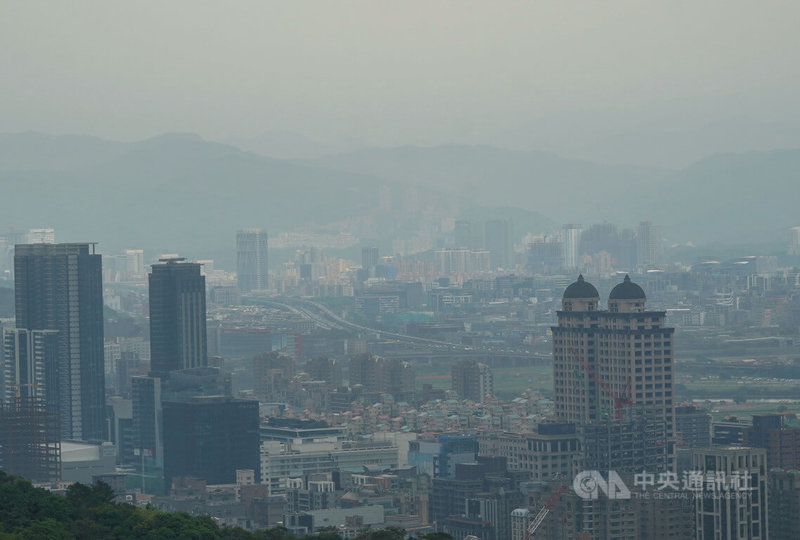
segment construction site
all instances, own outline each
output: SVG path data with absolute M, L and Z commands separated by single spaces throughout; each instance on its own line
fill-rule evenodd
M 35 483 L 50 484 L 59 481 L 61 466 L 60 419 L 58 414 L 48 409 L 43 400 L 35 397 L 16 397 L 4 403 L 0 403 L 0 469 L 7 473 L 24 477 Z

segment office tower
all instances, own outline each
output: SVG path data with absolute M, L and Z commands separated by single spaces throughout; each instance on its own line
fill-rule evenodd
M 13 265 L 13 245 L 9 245 L 8 241 L 4 236 L 0 235 L 0 279 L 9 279 L 11 276 L 11 268 Z
M 507 220 L 498 219 L 487 221 L 485 227 L 485 248 L 490 251 L 491 269 L 503 268 L 507 269 L 511 267 L 513 262 L 513 256 L 511 223 Z
M 367 278 L 374 277 L 374 269 L 379 261 L 379 248 L 374 246 L 362 247 L 362 265 L 363 277 Z
M 532 242 L 528 245 L 528 267 L 531 272 L 545 274 L 559 271 L 563 267 L 564 257 L 564 244 L 562 239 L 557 236 L 542 235 L 534 238 Z
M 566 224 L 562 230 L 562 239 L 564 246 L 564 268 L 569 269 L 576 269 L 579 263 L 581 231 L 580 226 L 573 224 Z
M 52 412 L 59 410 L 58 331 L 49 330 L 3 329 L 3 369 L 3 401 L 10 404 L 15 397 L 28 397 L 42 400 Z
M 800 470 L 800 428 L 787 426 L 784 424 L 785 416 L 779 413 L 773 414 L 753 414 L 752 419 L 752 427 L 745 429 L 743 436 L 744 445 L 767 449 L 767 465 L 769 469 L 777 468 L 788 470 Z
M 779 469 L 769 470 L 769 478 L 768 482 L 769 488 L 769 536 L 771 540 L 796 540 L 800 527 L 800 470 L 787 471 Z
M 54 483 L 60 479 L 61 466 L 60 427 L 60 416 L 54 411 L 47 407 L 43 400 L 36 397 L 14 397 L 0 404 L 0 469 L 8 474 L 19 475 L 33 482 Z
M 153 265 L 149 278 L 150 346 L 151 350 L 151 373 L 157 377 L 171 371 L 207 365 L 207 342 L 206 319 L 205 278 L 201 274 L 200 264 L 183 262 L 183 258 L 161 259 L 162 263 Z
M 468 273 L 477 273 L 492 271 L 491 252 L 487 250 L 478 250 L 470 252 L 467 269 Z
M 580 232 L 580 252 L 592 255 L 604 251 L 616 256 L 619 245 L 619 234 L 615 225 L 611 223 L 604 223 L 600 224 L 595 224 Z M 571 226 L 567 225 L 565 228 Z
M 196 397 L 184 402 L 164 401 L 163 406 L 164 448 L 164 476 L 168 486 L 174 477 L 193 477 L 205 479 L 208 484 L 229 484 L 235 482 L 237 469 L 253 469 L 256 478 L 260 478 L 259 417 L 259 406 L 257 401 L 248 401 L 219 396 Z
M 492 395 L 494 391 L 493 382 L 493 375 L 491 370 L 486 364 L 480 363 L 474 360 L 465 359 L 452 366 L 451 371 L 451 389 L 462 399 L 466 399 L 478 402 L 484 402 L 487 396 Z
M 146 457 L 158 461 L 163 460 L 162 394 L 162 380 L 157 377 L 146 377 L 140 376 L 131 378 L 131 391 L 133 442 L 135 451 L 139 456 L 132 465 L 139 465 L 136 461 L 142 462 Z
M 695 504 L 696 536 L 697 540 L 715 540 L 721 538 L 733 539 L 764 540 L 770 538 L 769 532 L 768 515 L 770 503 L 767 487 L 766 454 L 764 449 L 735 446 L 723 446 L 721 447 L 709 447 L 695 450 L 693 456 L 693 472 L 700 473 L 702 480 L 696 494 Z M 709 477 L 714 479 L 708 482 Z
M 789 255 L 800 256 L 800 227 L 794 227 L 790 229 L 790 236 L 788 252 Z
M 310 260 L 308 262 L 311 264 L 320 264 L 324 262 L 324 252 L 323 248 L 317 247 L 312 247 L 309 251 Z
M 221 306 L 239 306 L 242 304 L 241 299 L 241 292 L 237 286 L 212 286 L 209 291 L 210 295 L 209 299 L 211 303 Z
M 615 256 L 617 260 L 616 268 L 621 269 L 630 269 L 635 267 L 637 259 L 637 243 L 636 234 L 633 229 L 626 228 L 621 230 L 619 234 L 618 252 Z
M 58 330 L 58 352 L 59 408 L 62 435 L 65 439 L 80 440 L 101 440 L 105 433 L 105 399 L 102 276 L 101 256 L 94 253 L 93 244 L 39 244 L 17 245 L 15 251 L 15 286 L 16 328 L 31 330 Z
M 124 254 L 125 260 L 125 276 L 126 280 L 132 280 L 143 279 L 145 275 L 144 258 L 144 252 L 140 249 L 127 249 Z
M 27 234 L 10 228 L 0 236 L 0 276 L 13 281 L 14 263 L 14 247 L 18 244 L 22 244 L 27 242 Z
M 54 229 L 50 228 L 40 228 L 38 229 L 29 229 L 27 236 L 27 244 L 55 244 L 55 236 Z
M 681 447 L 690 448 L 706 447 L 711 445 L 711 415 L 700 409 L 695 406 L 689 405 L 684 406 L 676 407 L 675 412 L 676 425 L 675 423 L 677 445 Z
M 650 221 L 644 221 L 639 223 L 637 234 L 637 265 L 641 267 L 648 267 L 657 266 L 662 263 L 662 240 L 659 229 L 652 225 Z
M 174 371 L 162 379 L 161 391 L 162 401 L 186 401 L 198 396 L 232 396 L 232 381 L 230 373 L 219 367 L 208 366 Z
M 268 237 L 265 229 L 250 228 L 237 231 L 237 282 L 239 289 L 243 292 L 249 292 L 255 290 L 265 290 L 269 288 L 268 265 Z
M 743 421 L 733 419 L 730 421 L 713 421 L 711 426 L 712 434 L 712 445 L 720 445 L 724 446 L 735 445 L 744 445 L 745 433 L 751 426 Z
M 472 244 L 472 222 L 464 220 L 456 220 L 454 224 L 454 247 L 459 248 L 470 248 Z
M 473 250 L 483 249 L 485 246 L 485 230 L 484 226 L 480 221 L 456 220 L 454 226 L 454 248 L 463 248 Z
M 138 457 L 126 462 L 136 467 L 144 465 L 147 470 L 163 467 L 164 450 L 163 403 L 189 401 L 200 396 L 231 396 L 231 379 L 229 374 L 219 368 L 211 367 L 199 367 L 169 372 L 161 377 L 135 376 L 131 378 L 131 419 L 132 445 Z

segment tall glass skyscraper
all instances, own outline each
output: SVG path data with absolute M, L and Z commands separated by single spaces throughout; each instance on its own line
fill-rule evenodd
M 568 224 L 563 227 L 562 232 L 564 248 L 564 267 L 567 269 L 573 269 L 577 268 L 579 262 L 581 229 L 579 225 L 572 224 Z
M 86 243 L 64 244 L 21 244 L 14 247 L 16 327 L 20 330 L 58 330 L 58 398 L 63 439 L 86 440 L 102 440 L 105 435 L 105 402 L 102 273 L 101 256 L 94 253 L 93 245 Z M 52 373 L 46 378 L 53 380 Z
M 237 280 L 239 289 L 243 292 L 268 289 L 268 257 L 267 252 L 268 246 L 267 231 L 262 229 L 245 229 L 237 231 Z
M 149 302 L 150 324 L 151 372 L 154 376 L 160 376 L 175 370 L 207 366 L 206 302 L 205 277 L 201 275 L 201 264 L 189 263 L 180 258 L 173 259 L 162 259 L 161 264 L 152 265 L 152 271 L 149 275 Z

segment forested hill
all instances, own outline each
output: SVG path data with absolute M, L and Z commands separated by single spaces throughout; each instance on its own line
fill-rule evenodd
M 166 539 L 192 539 L 203 540 L 222 539 L 245 540 L 293 540 L 297 538 L 280 528 L 251 532 L 237 528 L 220 528 L 211 517 L 193 517 L 184 513 L 168 513 L 149 508 L 138 508 L 130 505 L 113 503 L 114 493 L 108 485 L 101 483 L 91 487 L 80 484 L 70 485 L 65 497 L 36 487 L 27 480 L 0 472 L 0 540 L 13 539 L 139 539 L 161 540 Z M 397 529 L 368 531 L 358 536 L 356 540 L 403 540 L 405 531 Z M 321 533 L 304 538 L 322 540 L 342 540 L 337 533 Z M 422 536 L 419 540 L 451 540 L 450 536 L 437 534 Z

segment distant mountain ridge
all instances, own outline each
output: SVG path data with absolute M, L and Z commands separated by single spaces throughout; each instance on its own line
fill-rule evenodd
M 669 171 L 639 166 L 617 165 L 605 165 L 565 158 L 547 152 L 525 152 L 506 150 L 484 146 L 445 145 L 433 147 L 406 146 L 394 148 L 374 148 L 320 158 L 313 162 L 334 169 L 373 175 L 396 181 L 429 186 L 442 190 L 455 190 L 482 206 L 517 206 L 538 212 L 560 221 L 574 221 L 583 215 L 589 220 L 603 219 L 604 213 L 597 205 L 609 198 L 609 193 L 623 188 L 633 182 L 651 184 L 664 177 Z
M 169 251 L 194 252 L 205 250 L 231 249 L 236 228 L 263 225 L 280 231 L 315 223 L 321 225 L 348 215 L 361 213 L 376 205 L 380 180 L 362 175 L 326 170 L 310 165 L 268 158 L 227 145 L 206 141 L 195 135 L 167 135 L 132 143 L 104 143 L 94 138 L 33 136 L 26 134 L 21 137 L 0 136 L 0 181 L 4 195 L 0 201 L 1 225 L 54 226 L 59 240 L 95 240 L 112 249 L 144 245 Z
M 638 221 L 649 220 L 661 227 L 668 242 L 723 243 L 782 242 L 787 238 L 787 228 L 800 224 L 800 215 L 795 202 L 800 199 L 800 149 L 717 154 L 698 161 L 686 168 L 674 171 L 631 165 L 601 165 L 540 152 L 516 152 L 487 147 L 450 146 L 427 148 L 409 146 L 389 149 L 370 149 L 315 160 L 329 167 L 442 188 L 455 184 L 479 206 L 511 206 L 533 210 L 560 224 L 570 222 L 588 225 L 606 220 L 622 226 L 634 226 Z
M 124 152 L 126 143 L 111 141 L 85 135 L 49 135 L 33 132 L 0 134 L 0 171 L 22 171 L 41 170 L 54 171 L 79 169 L 106 161 Z
M 451 218 L 470 208 L 481 208 L 480 216 L 499 217 L 517 215 L 521 226 L 542 229 L 516 232 L 545 232 L 569 221 L 589 225 L 604 219 L 626 226 L 647 218 L 662 226 L 669 241 L 726 242 L 769 238 L 773 241 L 790 226 L 800 224 L 800 214 L 795 207 L 800 191 L 800 150 L 714 155 L 679 171 L 624 165 L 602 165 L 541 152 L 517 152 L 482 146 L 407 147 L 368 149 L 316 159 L 275 159 L 189 134 L 169 134 L 135 142 L 121 142 L 76 135 L 53 136 L 31 133 L 0 135 L 0 226 L 56 227 L 58 241 L 98 241 L 109 250 L 143 246 L 168 252 L 216 254 L 232 252 L 235 229 L 247 226 L 264 226 L 275 232 L 304 228 L 311 231 L 332 224 L 356 224 L 372 234 L 383 234 L 383 225 L 394 223 L 398 234 L 412 234 L 415 220 L 396 204 L 381 217 L 381 186 L 389 186 L 399 199 L 413 185 L 422 204 Z
M 636 189 L 629 192 L 621 200 L 624 204 L 638 209 L 635 215 L 641 219 L 650 218 L 664 227 L 667 239 L 679 242 L 691 241 L 696 244 L 713 242 L 742 243 L 763 243 L 788 242 L 788 228 L 800 225 L 800 148 L 764 152 L 730 153 L 711 156 L 669 176 L 653 190 Z

